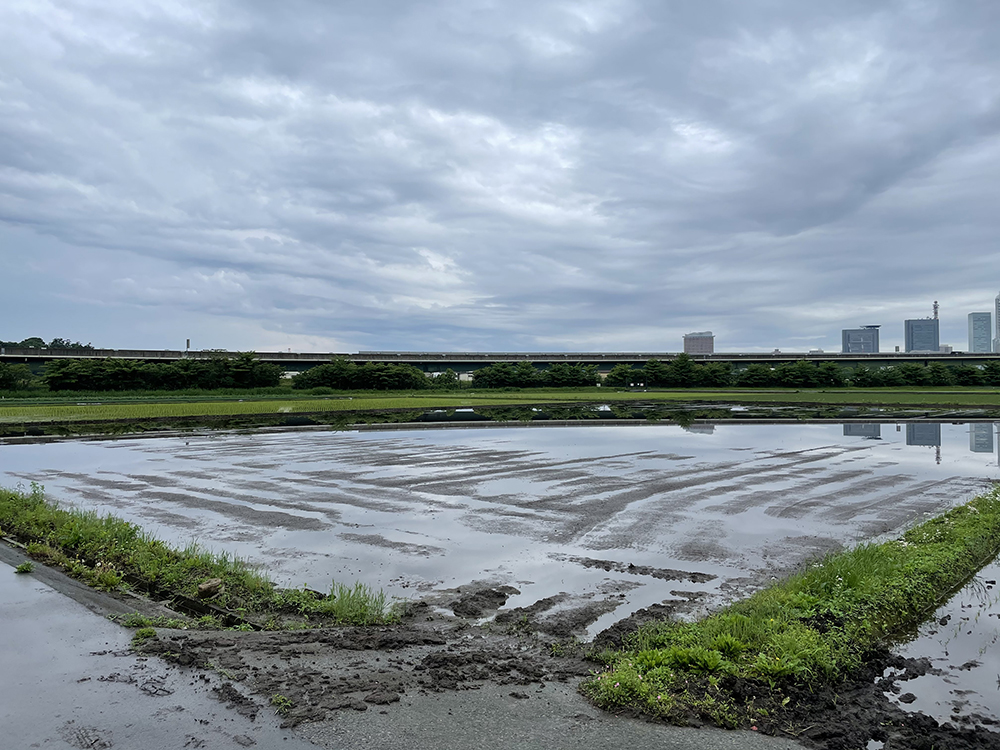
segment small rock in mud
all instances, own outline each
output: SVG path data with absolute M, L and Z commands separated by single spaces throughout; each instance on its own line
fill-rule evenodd
M 212 689 L 213 696 L 219 701 L 227 704 L 227 708 L 234 709 L 239 714 L 253 721 L 256 719 L 258 708 L 252 700 L 235 689 L 231 683 L 227 682 L 219 686 Z
M 452 604 L 451 608 L 455 614 L 462 617 L 477 618 L 482 617 L 487 611 L 494 611 L 504 605 L 510 596 L 520 593 L 517 589 L 507 586 L 479 589 L 464 594 L 461 598 Z
M 223 587 L 223 582 L 221 578 L 212 578 L 198 585 L 197 594 L 199 598 L 210 598 L 220 593 Z
M 915 702 L 917 698 L 916 695 L 910 692 L 908 692 L 899 696 L 898 700 L 902 703 L 909 704 Z
M 399 701 L 400 697 L 398 693 L 386 690 L 377 690 L 364 697 L 365 702 L 377 705 L 385 705 Z

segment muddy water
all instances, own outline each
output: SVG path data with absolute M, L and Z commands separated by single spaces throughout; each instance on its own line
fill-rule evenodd
M 585 601 L 602 617 L 581 624 L 580 634 L 592 634 L 641 607 L 660 602 L 694 601 L 702 608 L 736 596 L 827 551 L 858 540 L 896 533 L 914 522 L 963 501 L 999 476 L 994 425 L 923 424 L 871 425 L 666 425 L 201 435 L 190 437 L 0 446 L 0 486 L 37 481 L 58 501 L 123 516 L 176 543 L 196 541 L 213 549 L 236 553 L 266 566 L 279 583 L 327 589 L 331 580 L 364 581 L 403 598 L 485 580 L 518 588 L 506 607 L 525 607 L 550 596 L 552 617 Z
M 920 676 L 900 682 L 900 692 L 889 697 L 904 710 L 930 715 L 940 722 L 950 722 L 957 725 L 986 725 L 995 731 L 1000 723 L 1000 587 L 1000 561 L 995 561 L 980 571 L 978 575 L 954 597 L 935 612 L 934 617 L 922 626 L 914 639 L 898 648 L 897 652 L 906 657 L 930 660 L 930 669 Z

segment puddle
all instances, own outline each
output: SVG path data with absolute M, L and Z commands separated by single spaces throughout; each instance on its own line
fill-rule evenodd
M 918 677 L 898 682 L 901 692 L 887 696 L 903 710 L 930 715 L 940 723 L 949 722 L 957 726 L 984 726 L 995 731 L 1000 723 L 1000 624 L 1000 563 L 995 559 L 946 604 L 937 610 L 932 618 L 921 628 L 915 638 L 894 651 L 905 657 L 930 659 L 930 669 Z
M 113 441 L 0 446 L 0 486 L 38 481 L 56 501 L 128 518 L 173 543 L 197 542 L 262 563 L 280 584 L 328 589 L 331 580 L 366 582 L 402 599 L 483 580 L 518 588 L 506 607 L 526 607 L 546 597 L 568 594 L 572 605 L 599 603 L 589 636 L 642 607 L 684 599 L 696 602 L 699 611 L 739 596 L 825 552 L 856 541 L 897 534 L 911 524 L 969 498 L 999 476 L 994 425 L 878 425 L 725 423 L 711 426 L 663 424 L 541 427 L 223 434 Z M 697 580 L 671 580 L 649 572 L 667 570 L 693 574 Z M 614 565 L 589 567 L 583 560 L 605 560 Z

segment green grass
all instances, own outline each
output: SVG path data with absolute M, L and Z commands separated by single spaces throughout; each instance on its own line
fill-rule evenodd
M 909 632 L 934 611 L 937 605 L 997 554 L 1000 543 L 1000 489 L 996 489 L 906 532 L 900 539 L 879 544 L 864 544 L 811 565 L 805 571 L 695 623 L 665 621 L 645 626 L 632 636 L 623 649 L 601 655 L 608 668 L 583 684 L 582 690 L 598 705 L 611 710 L 634 709 L 677 724 L 704 719 L 729 728 L 774 721 L 796 690 L 823 682 L 835 684 L 859 669 L 865 659 L 900 633 Z
M 617 391 L 606 388 L 569 389 L 532 389 L 517 391 L 464 390 L 460 391 L 421 391 L 396 393 L 346 392 L 323 398 L 305 395 L 267 394 L 238 398 L 207 393 L 180 397 L 101 394 L 14 404 L 0 406 L 0 424 L 25 424 L 47 422 L 141 421 L 149 419 L 271 415 L 400 409 L 424 409 L 529 404 L 642 401 L 647 402 L 691 402 L 907 406 L 922 407 L 1000 407 L 1000 392 L 996 388 L 951 388 L 752 390 L 748 389 Z
M 128 586 L 155 593 L 159 597 L 181 595 L 196 599 L 198 584 L 213 578 L 223 579 L 222 591 L 211 599 L 211 604 L 252 620 L 259 620 L 265 628 L 299 627 L 327 624 L 377 624 L 395 619 L 383 592 L 375 592 L 360 583 L 351 588 L 334 583 L 326 597 L 303 590 L 280 590 L 262 573 L 243 560 L 223 553 L 214 553 L 194 544 L 178 550 L 151 536 L 137 526 L 116 517 L 72 509 L 62 509 L 46 500 L 40 487 L 34 484 L 30 492 L 0 489 L 0 529 L 26 543 L 29 554 L 44 563 L 60 567 L 73 576 L 100 590 L 113 590 Z M 218 628 L 222 623 L 211 615 L 199 625 Z M 135 625 L 148 628 L 152 623 L 135 621 Z

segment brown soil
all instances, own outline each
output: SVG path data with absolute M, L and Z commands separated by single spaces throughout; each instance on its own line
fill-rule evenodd
M 516 589 L 483 585 L 454 591 L 451 601 L 434 607 L 423 601 L 412 606 L 399 624 L 380 627 L 344 627 L 301 631 L 259 632 L 161 630 L 141 650 L 193 668 L 211 669 L 245 688 L 240 691 L 228 683 L 215 690 L 217 698 L 245 715 L 254 716 L 258 710 L 280 710 L 286 726 L 327 719 L 337 711 L 389 710 L 404 695 L 476 689 L 485 683 L 510 687 L 512 697 L 524 694 L 524 687 L 553 681 L 576 683 L 600 667 L 585 654 L 616 646 L 643 622 L 674 615 L 694 605 L 693 601 L 647 608 L 605 630 L 586 649 L 574 637 L 603 611 L 600 601 L 561 609 L 558 616 L 543 617 L 551 608 L 567 603 L 561 597 L 551 597 L 524 608 L 502 611 L 493 622 L 478 626 L 472 621 L 497 610 Z M 905 693 L 905 682 L 930 668 L 927 660 L 906 660 L 886 652 L 873 654 L 865 670 L 843 685 L 795 690 L 787 707 L 771 706 L 771 718 L 758 723 L 758 731 L 796 739 L 805 745 L 826 750 L 868 749 L 870 739 L 883 743 L 886 750 L 1000 748 L 1000 735 L 988 730 L 989 718 L 975 729 L 940 724 L 927 716 L 906 713 L 889 701 L 885 693 Z M 750 681 L 732 682 L 728 687 L 736 696 L 765 696 L 768 686 Z M 276 695 L 289 700 L 290 707 L 276 709 L 271 703 Z M 882 678 L 890 666 L 895 676 Z

